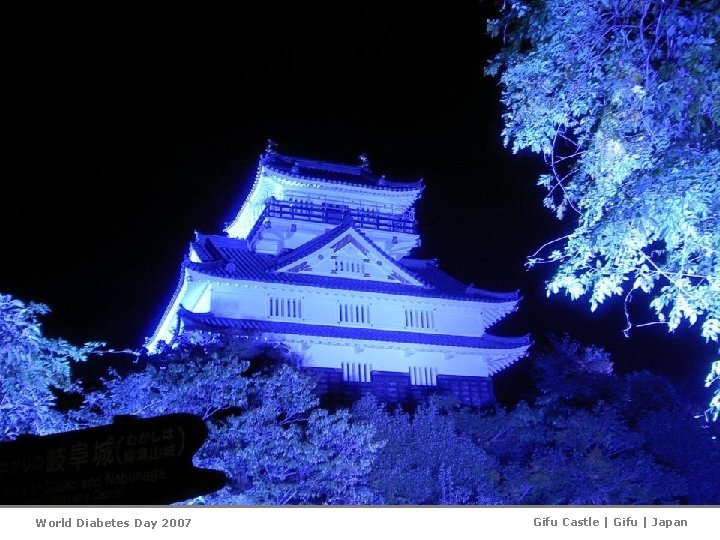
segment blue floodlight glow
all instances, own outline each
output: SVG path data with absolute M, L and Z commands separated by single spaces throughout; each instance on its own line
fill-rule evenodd
M 706 420 L 709 421 L 716 422 L 720 417 L 720 386 L 715 391 L 714 395 L 709 404 L 709 407 L 705 413 Z M 720 360 L 712 362 L 710 372 L 707 376 L 705 382 L 705 387 L 708 388 L 720 380 Z

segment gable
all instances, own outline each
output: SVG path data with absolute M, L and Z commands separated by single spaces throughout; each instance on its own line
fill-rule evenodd
M 304 251 L 302 247 L 295 251 L 301 253 L 297 257 L 292 253 L 283 261 L 279 262 L 276 272 L 347 278 L 361 280 L 387 282 L 418 286 L 426 285 L 412 274 L 397 264 L 379 248 L 353 227 L 343 227 L 342 232 L 332 231 L 325 236 L 326 240 L 314 244 L 312 249 Z

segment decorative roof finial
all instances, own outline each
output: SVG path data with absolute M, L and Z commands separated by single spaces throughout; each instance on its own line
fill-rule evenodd
M 276 142 L 269 138 L 268 137 L 265 152 L 268 154 L 274 154 L 278 145 Z
M 366 153 L 362 153 L 361 155 L 360 153 L 359 159 L 361 163 L 361 167 L 365 169 L 369 169 L 370 168 L 369 159 Z

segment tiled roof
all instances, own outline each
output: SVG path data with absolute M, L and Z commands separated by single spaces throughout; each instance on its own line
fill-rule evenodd
M 276 152 L 268 152 L 261 157 L 261 164 L 270 170 L 298 178 L 309 179 L 363 186 L 395 191 L 400 190 L 416 190 L 422 188 L 422 181 L 410 182 L 403 182 L 393 181 L 374 175 L 367 166 L 340 164 L 283 155 Z
M 216 317 L 211 313 L 197 314 L 181 309 L 179 314 L 185 322 L 187 329 L 208 330 L 212 331 L 235 330 L 241 332 L 253 332 L 300 335 L 398 343 L 464 347 L 478 349 L 517 349 L 529 346 L 530 342 L 529 336 L 510 338 L 487 335 L 476 337 L 397 331 L 392 331 L 373 329 L 268 321 L 248 319 L 235 319 Z
M 320 276 L 300 273 L 276 272 L 279 258 L 271 255 L 257 253 L 248 249 L 246 241 L 221 236 L 207 235 L 200 235 L 192 246 L 203 262 L 195 263 L 186 259 L 183 264 L 188 268 L 208 276 L 229 279 L 288 284 L 288 285 L 321 287 L 330 289 L 368 292 L 397 295 L 479 301 L 491 303 L 498 303 L 519 301 L 518 292 L 501 293 L 481 290 L 461 283 L 442 271 L 433 260 L 403 259 L 393 262 L 425 284 L 425 286 L 330 276 Z M 307 249 L 320 247 L 323 241 L 319 239 L 331 235 L 340 229 L 341 233 L 347 225 L 343 225 L 309 242 L 314 245 Z M 280 261 L 284 264 L 293 259 L 294 252 L 290 252 Z M 207 254 L 211 257 L 205 260 L 201 254 Z M 310 252 L 301 247 L 306 254 Z

